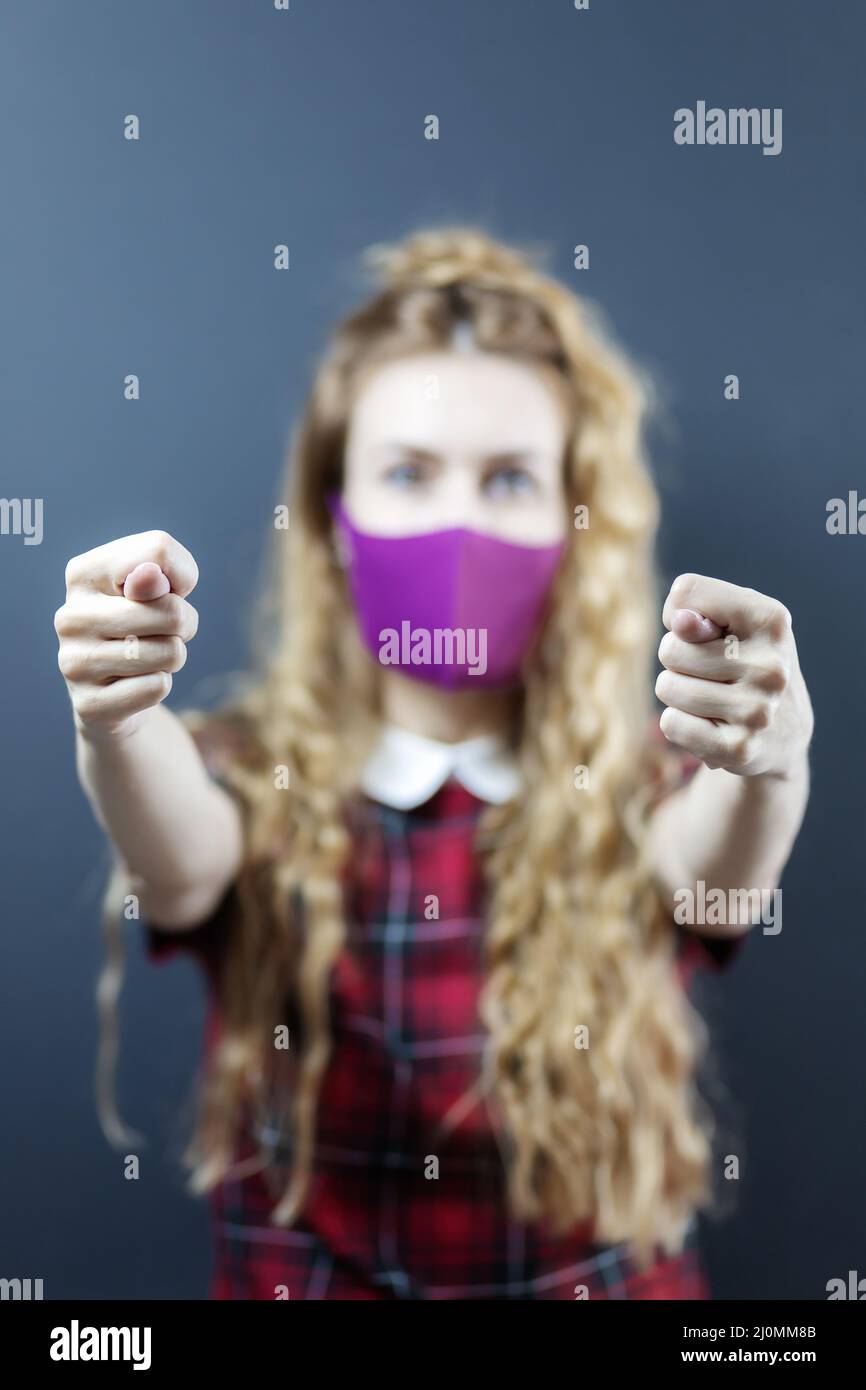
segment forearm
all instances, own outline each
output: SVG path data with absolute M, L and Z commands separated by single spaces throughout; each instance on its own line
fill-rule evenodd
M 654 812 L 650 826 L 650 850 L 657 881 L 666 902 L 674 903 L 674 894 L 684 889 L 693 891 L 702 880 L 708 893 L 711 889 L 771 891 L 777 887 L 801 825 L 809 794 L 809 766 L 805 754 L 788 776 L 740 776 L 725 770 L 701 767 L 687 786 L 663 801 Z
M 201 914 L 219 898 L 240 864 L 242 835 L 238 807 L 208 774 L 192 736 L 178 718 L 162 705 L 147 712 L 147 716 L 125 737 L 93 737 L 76 725 L 76 760 L 80 780 L 97 819 L 113 843 L 122 862 L 137 881 L 147 911 L 179 926 Z

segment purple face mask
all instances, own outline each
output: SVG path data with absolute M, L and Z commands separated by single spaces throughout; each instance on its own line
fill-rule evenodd
M 326 500 L 347 547 L 349 583 L 363 640 L 380 665 L 397 667 L 410 676 L 450 689 L 507 687 L 520 678 L 522 662 L 538 630 L 565 542 L 539 547 L 515 544 L 465 528 L 448 529 L 403 537 L 381 537 L 361 531 L 352 522 L 338 494 L 332 493 Z

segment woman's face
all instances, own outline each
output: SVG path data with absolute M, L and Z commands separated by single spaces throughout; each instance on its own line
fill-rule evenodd
M 460 527 L 469 528 L 520 544 L 549 545 L 565 538 L 570 521 L 563 482 L 563 461 L 569 426 L 564 405 L 541 371 L 503 356 L 471 350 L 434 352 L 407 356 L 373 369 L 359 388 L 351 414 L 346 446 L 343 499 L 355 526 L 370 533 L 393 536 Z

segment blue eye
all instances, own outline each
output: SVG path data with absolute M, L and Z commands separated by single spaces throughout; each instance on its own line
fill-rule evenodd
M 524 469 L 516 466 L 506 466 L 496 470 L 485 479 L 485 489 L 488 493 L 509 495 L 520 494 L 532 490 L 535 485 L 535 481 L 531 474 Z
M 423 471 L 420 465 L 414 462 L 404 462 L 389 467 L 384 474 L 387 481 L 395 483 L 400 486 L 414 484 L 421 480 Z

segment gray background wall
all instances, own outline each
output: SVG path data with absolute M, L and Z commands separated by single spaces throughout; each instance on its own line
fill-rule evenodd
M 134 935 L 125 1005 L 122 1097 L 127 1114 L 151 1136 L 141 1182 L 128 1183 L 97 1129 L 90 1092 L 95 1036 L 93 985 L 102 954 L 96 915 L 105 851 L 74 778 L 72 728 L 52 624 L 68 557 L 116 536 L 158 526 L 174 532 L 199 558 L 201 628 L 175 696 L 188 702 L 202 681 L 244 661 L 244 625 L 287 432 L 329 325 L 359 294 L 354 261 L 362 246 L 430 221 L 477 220 L 505 238 L 551 245 L 555 273 L 605 305 L 622 339 L 665 385 L 669 422 L 653 441 L 666 506 L 662 558 L 667 575 L 692 568 L 777 594 L 791 609 L 817 713 L 812 809 L 785 883 L 783 935 L 753 938 L 731 976 L 705 987 L 718 1050 L 747 1138 L 736 1214 L 706 1232 L 716 1296 L 824 1298 L 827 1279 L 864 1266 L 863 967 L 863 538 L 826 535 L 826 500 L 863 485 L 864 12 L 846 1 L 593 0 L 582 14 L 568 0 L 294 1 L 285 15 L 263 0 L 5 3 L 0 46 L 3 308 L 0 494 L 45 499 L 44 543 L 0 535 L 3 654 L 0 988 L 0 1274 L 44 1278 L 47 1297 L 201 1297 L 210 1263 L 205 1209 L 184 1196 L 176 1160 L 177 1117 L 198 1053 L 202 1003 L 194 965 L 148 966 Z M 673 109 L 697 103 L 784 108 L 783 152 L 772 159 L 756 148 L 680 148 L 673 143 Z M 122 118 L 133 111 L 143 122 L 138 144 L 121 139 Z M 142 401 L 123 402 L 125 373 L 141 375 Z M 592 269 L 574 272 L 570 248 L 588 242 Z M 293 269 L 277 275 L 271 248 L 286 241 Z M 726 373 L 740 374 L 741 400 L 723 400 Z M 423 140 L 424 116 L 441 118 L 439 142 Z

